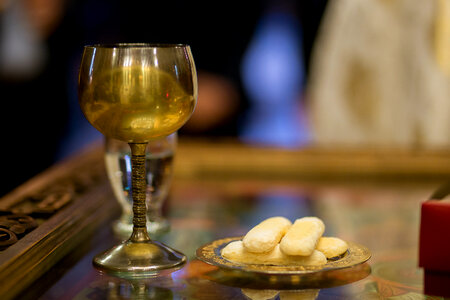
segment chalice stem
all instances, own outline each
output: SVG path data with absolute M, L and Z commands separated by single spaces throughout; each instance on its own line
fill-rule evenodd
M 129 143 L 131 149 L 132 159 L 132 188 L 133 210 L 133 232 L 130 238 L 131 242 L 142 242 L 151 241 L 147 231 L 146 222 L 147 213 L 146 204 L 146 181 L 145 176 L 146 172 L 145 165 L 147 143 Z

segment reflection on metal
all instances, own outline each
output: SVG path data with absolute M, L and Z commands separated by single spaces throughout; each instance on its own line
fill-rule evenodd
M 370 251 L 365 246 L 350 242 L 348 242 L 349 248 L 346 255 L 337 260 L 329 260 L 326 265 L 320 266 L 278 265 L 248 264 L 235 263 L 226 259 L 221 256 L 221 250 L 230 242 L 242 239 L 242 237 L 232 237 L 214 241 L 201 247 L 197 251 L 197 258 L 207 263 L 223 268 L 239 271 L 259 274 L 274 275 L 291 275 L 300 276 L 300 279 L 304 281 L 304 277 L 320 273 L 352 267 L 363 263 L 370 259 L 371 255 Z

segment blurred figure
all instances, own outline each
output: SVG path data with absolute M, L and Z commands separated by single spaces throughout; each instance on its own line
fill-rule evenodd
M 172 43 L 185 43 L 191 45 L 198 73 L 199 87 L 199 98 L 196 111 L 190 121 L 180 132 L 180 136 L 236 137 L 242 133 L 246 141 L 285 146 L 299 145 L 309 139 L 303 119 L 301 98 L 308 68 L 309 52 L 325 0 L 314 0 L 297 3 L 291 0 L 279 2 L 229 0 L 225 2 L 204 3 L 179 0 L 161 1 L 109 0 L 0 0 L 0 91 L 2 95 L 4 115 L 0 122 L 4 144 L 1 152 L 8 175 L 2 182 L 0 196 L 55 163 L 102 137 L 84 118 L 78 105 L 77 92 L 77 77 L 83 46 L 87 44 L 127 42 Z M 282 8 L 270 11 L 273 4 Z
M 366 1 L 338 0 L 329 3 L 315 49 L 308 92 L 315 143 L 322 146 L 405 148 L 450 149 L 450 0 L 421 1 L 417 0 L 374 0 Z
M 38 31 L 30 21 L 28 17 L 24 2 L 20 1 L 5 1 L 3 9 L 3 13 L 1 23 L 0 63 L 0 73 L 2 77 L 16 78 L 19 80 L 32 77 L 41 72 L 44 66 L 46 58 L 46 51 L 45 46 Z
M 59 23 L 64 12 L 63 1 L 53 0 L 4 0 L 0 5 L 0 92 L 2 96 L 2 109 L 3 115 L 0 122 L 3 145 L 0 152 L 3 159 L 2 164 L 5 171 L 0 188 L 0 195 L 5 193 L 45 168 L 52 164 L 58 143 L 63 133 L 65 121 L 67 114 L 65 98 L 65 82 L 60 80 L 64 74 L 57 74 L 57 70 L 49 67 L 51 59 L 51 54 L 48 42 Z
M 219 128 L 232 122 L 235 117 L 239 112 L 241 98 L 238 89 L 231 80 L 218 74 L 202 71 L 198 72 L 198 101 L 194 113 L 191 118 L 182 130 L 186 133 L 206 135 L 209 131 L 212 134 L 218 134 Z M 232 135 L 232 128 L 227 130 L 223 130 L 224 135 Z
M 4 158 L 4 168 L 8 173 L 0 188 L 0 195 L 4 194 L 63 158 L 78 151 L 84 146 L 103 137 L 84 118 L 78 105 L 77 92 L 78 69 L 84 44 L 99 43 L 136 42 L 161 43 L 187 43 L 192 47 L 199 76 L 200 101 L 197 110 L 201 117 L 192 119 L 193 123 L 184 132 L 195 135 L 232 136 L 236 134 L 238 119 L 245 101 L 241 96 L 239 77 L 239 60 L 246 46 L 256 19 L 260 12 L 257 4 L 245 5 L 237 1 L 215 4 L 212 8 L 200 3 L 194 3 L 178 0 L 151 2 L 132 0 L 65 0 L 2 0 L 0 6 L 0 89 L 2 94 L 4 115 L 0 122 L 4 144 L 1 154 Z
M 240 136 L 246 142 L 275 146 L 288 147 L 298 147 L 308 141 L 308 132 L 303 121 L 301 102 L 304 79 L 304 66 L 303 62 L 301 28 L 294 10 L 287 2 L 281 7 L 272 7 L 263 15 L 249 46 L 243 58 L 241 69 L 243 82 L 251 104 L 247 113 L 247 118 L 244 123 Z

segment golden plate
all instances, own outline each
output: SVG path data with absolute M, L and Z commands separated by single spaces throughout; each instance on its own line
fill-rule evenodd
M 255 273 L 275 275 L 294 275 L 311 274 L 320 272 L 336 270 L 353 267 L 366 262 L 371 256 L 371 254 L 367 247 L 353 242 L 347 242 L 349 247 L 346 253 L 335 260 L 329 260 L 325 265 L 319 266 L 290 266 L 272 265 L 250 264 L 244 264 L 232 262 L 222 257 L 221 250 L 228 244 L 233 241 L 242 240 L 243 236 L 239 237 L 232 237 L 220 239 L 204 245 L 196 250 L 196 254 L 197 258 L 202 261 L 209 264 L 223 268 Z

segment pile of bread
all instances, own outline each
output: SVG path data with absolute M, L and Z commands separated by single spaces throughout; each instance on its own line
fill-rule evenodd
M 284 217 L 273 217 L 265 220 L 254 227 L 246 234 L 242 240 L 234 241 L 230 243 L 223 248 L 221 253 L 224 258 L 232 262 L 248 264 L 281 265 L 289 265 L 318 266 L 326 264 L 329 259 L 341 256 L 347 251 L 348 247 L 347 242 L 335 237 L 323 237 L 325 226 L 322 220 L 316 217 L 305 217 L 298 219 L 292 224 L 291 221 Z

